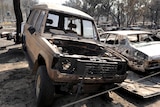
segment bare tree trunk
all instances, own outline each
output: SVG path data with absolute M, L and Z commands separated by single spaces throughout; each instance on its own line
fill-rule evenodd
M 15 31 L 17 31 L 16 36 L 16 44 L 22 43 L 20 42 L 23 40 L 20 40 L 21 26 L 21 22 L 23 22 L 22 14 L 20 6 L 20 0 L 13 0 L 13 4 L 16 18 L 16 26 L 17 30 Z
M 143 25 L 144 27 L 145 23 L 146 18 L 144 14 L 143 16 L 143 22 L 142 27 Z

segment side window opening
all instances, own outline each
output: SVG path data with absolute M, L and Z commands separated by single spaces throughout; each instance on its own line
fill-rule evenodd
M 46 26 L 58 27 L 59 17 L 58 15 L 52 14 L 48 14 L 47 21 L 46 22 Z
M 39 10 L 33 10 L 33 12 L 32 12 L 30 17 L 28 21 L 28 23 L 34 27 L 35 27 L 36 21 L 41 11 Z
M 106 41 L 107 44 L 117 45 L 118 43 L 118 36 L 116 35 L 109 35 Z
M 121 39 L 120 42 L 121 45 L 125 45 L 126 43 L 126 39 Z
M 36 30 L 36 31 L 40 32 L 42 30 L 39 28 L 43 27 L 41 26 L 45 15 L 45 11 L 41 11 L 41 13 L 40 13 L 35 26 Z
M 139 40 L 139 36 L 137 35 L 130 35 L 129 37 L 128 35 L 128 40 L 132 43 L 137 43 Z
M 32 18 L 30 18 L 32 14 L 33 16 L 33 10 L 30 10 L 30 12 L 27 18 L 27 21 L 25 21 L 29 23 L 31 19 Z
M 59 15 L 49 13 L 47 17 L 46 24 L 45 23 L 45 28 L 44 32 L 49 32 L 57 34 L 62 34 L 65 33 L 61 30 L 59 30 L 59 24 L 58 26 L 60 18 Z
M 27 23 L 30 24 L 31 24 L 32 17 L 33 17 L 36 10 L 31 10 L 31 12 L 28 18 Z

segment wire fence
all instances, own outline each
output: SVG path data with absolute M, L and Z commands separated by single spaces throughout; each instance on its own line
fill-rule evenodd
M 62 106 L 63 107 L 68 107 L 81 102 L 88 100 L 101 95 L 108 93 L 108 92 L 116 90 L 123 87 L 128 86 L 126 85 L 120 85 L 122 86 L 118 86 L 105 91 L 98 93 L 88 97 L 75 101 Z M 160 74 L 160 70 L 159 72 L 154 73 L 147 76 L 141 78 L 134 81 L 132 82 L 138 82 L 149 78 L 157 75 Z

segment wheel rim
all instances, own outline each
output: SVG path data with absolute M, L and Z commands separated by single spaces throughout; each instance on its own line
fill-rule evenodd
M 36 85 L 36 96 L 38 99 L 40 91 L 40 86 L 41 80 L 40 75 L 38 75 Z

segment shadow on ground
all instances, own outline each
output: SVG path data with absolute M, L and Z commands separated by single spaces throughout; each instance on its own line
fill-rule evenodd
M 27 66 L 26 68 L 27 62 L 25 61 L 25 57 L 22 50 L 19 48 L 12 48 L 14 49 L 5 50 L 1 51 L 0 58 L 0 88 L 0 103 L 1 107 L 35 107 L 35 103 L 34 88 L 34 77 L 29 70 Z M 20 66 L 20 68 L 16 68 L 16 66 Z M 11 66 L 8 66 L 9 65 Z

